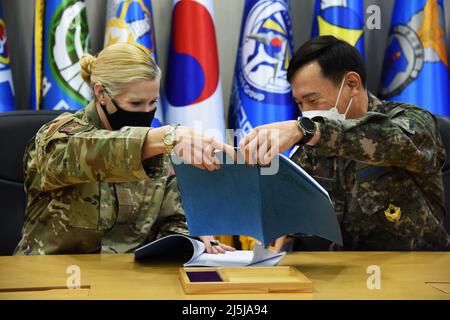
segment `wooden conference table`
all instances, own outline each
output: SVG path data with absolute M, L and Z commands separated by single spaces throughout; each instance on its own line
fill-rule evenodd
M 313 293 L 276 293 L 185 295 L 178 278 L 178 269 L 181 265 L 174 263 L 136 263 L 131 254 L 75 255 L 46 256 L 0 257 L 0 299 L 230 299 L 234 300 L 263 299 L 442 299 L 450 300 L 450 252 L 294 252 L 285 256 L 279 265 L 293 265 L 313 281 Z M 72 265 L 79 266 L 81 271 L 81 288 L 69 290 L 66 286 L 68 277 L 67 268 Z M 367 284 L 369 274 L 367 268 L 373 265 L 379 266 L 381 273 L 381 288 L 369 290 Z

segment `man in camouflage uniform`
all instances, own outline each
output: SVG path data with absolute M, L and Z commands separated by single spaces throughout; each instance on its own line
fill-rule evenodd
M 149 128 L 139 127 L 125 127 L 118 131 L 105 131 L 93 101 L 84 109 L 74 114 L 65 113 L 42 127 L 28 145 L 24 157 L 25 187 L 28 199 L 23 236 L 15 251 L 15 255 L 81 253 L 104 253 L 129 252 L 143 244 L 160 237 L 174 233 L 188 233 L 176 180 L 167 155 L 163 154 L 142 161 L 140 157 L 143 144 Z
M 365 250 L 448 250 L 450 241 L 447 233 L 443 226 L 444 214 L 444 194 L 441 170 L 446 157 L 436 120 L 428 111 L 405 103 L 381 101 L 365 89 L 365 69 L 363 61 L 354 47 L 331 36 L 323 36 L 308 41 L 297 51 L 290 62 L 287 77 L 292 86 L 293 94 L 303 113 L 303 119 L 281 122 L 258 127 L 241 141 L 241 150 L 250 157 L 253 146 L 273 145 L 267 135 L 258 134 L 262 129 L 277 130 L 279 137 L 280 153 L 297 144 L 298 148 L 291 158 L 309 173 L 328 191 L 336 212 L 343 236 L 344 248 L 334 244 L 328 245 L 328 249 Z M 276 242 L 276 250 L 287 244 L 289 238 L 283 237 Z M 267 163 L 266 157 L 258 153 L 257 160 L 263 164 Z M 300 236 L 298 242 L 308 243 L 308 236 Z
M 440 172 L 445 159 L 445 153 L 441 143 L 436 122 L 429 112 L 409 104 L 381 101 L 369 93 L 368 114 L 357 120 L 336 121 L 324 118 L 320 120 L 321 141 L 313 147 L 305 145 L 297 150 L 292 159 L 309 173 L 329 192 L 342 230 L 345 249 L 358 250 L 439 250 L 446 249 L 448 245 L 448 236 L 443 226 L 444 212 L 444 191 Z M 389 139 L 392 143 L 383 143 Z

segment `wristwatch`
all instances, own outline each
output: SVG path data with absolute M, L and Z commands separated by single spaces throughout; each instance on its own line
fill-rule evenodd
M 175 125 L 170 125 L 170 127 L 164 135 L 163 140 L 163 142 L 166 148 L 166 152 L 170 154 L 172 151 L 173 150 L 176 138 L 176 130 L 179 125 L 180 124 L 173 124 Z
M 299 145 L 303 145 L 309 142 L 315 134 L 317 129 L 317 126 L 315 122 L 311 119 L 306 117 L 301 117 L 300 115 L 297 120 L 298 125 L 299 129 L 303 132 L 303 137 L 298 143 Z

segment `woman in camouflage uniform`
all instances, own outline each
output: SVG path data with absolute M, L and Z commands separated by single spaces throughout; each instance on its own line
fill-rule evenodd
M 155 239 L 173 233 L 188 233 L 176 180 L 168 155 L 172 150 L 185 160 L 203 169 L 214 170 L 219 167 L 219 161 L 213 153 L 214 149 L 230 150 L 226 146 L 212 139 L 196 134 L 193 129 L 176 125 L 153 128 L 149 127 L 155 113 L 160 84 L 160 69 L 144 48 L 134 44 L 115 44 L 104 49 L 96 58 L 87 54 L 80 61 L 82 77 L 93 89 L 96 98 L 83 109 L 75 113 L 65 113 L 43 126 L 28 144 L 24 158 L 25 189 L 28 197 L 23 236 L 15 251 L 15 255 L 93 253 L 116 253 L 131 252 L 138 247 Z M 234 249 L 222 244 L 212 246 L 213 236 L 201 236 L 208 253 L 220 253 Z

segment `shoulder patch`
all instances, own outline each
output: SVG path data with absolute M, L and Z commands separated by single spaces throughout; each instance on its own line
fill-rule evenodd
M 53 135 L 56 131 L 59 128 L 65 124 L 74 119 L 70 117 L 65 117 L 63 118 L 58 120 L 53 123 L 48 130 L 44 138 L 45 139 L 47 139 Z
M 76 129 L 82 126 L 84 126 L 83 125 L 75 121 L 73 121 L 69 123 L 60 127 L 59 132 L 70 133 L 74 131 Z
M 86 131 L 92 127 L 94 127 L 93 126 L 81 123 L 73 119 L 71 119 L 75 121 L 73 121 L 66 123 L 61 126 L 58 131 L 61 133 L 74 134 L 78 133 L 79 132 Z

